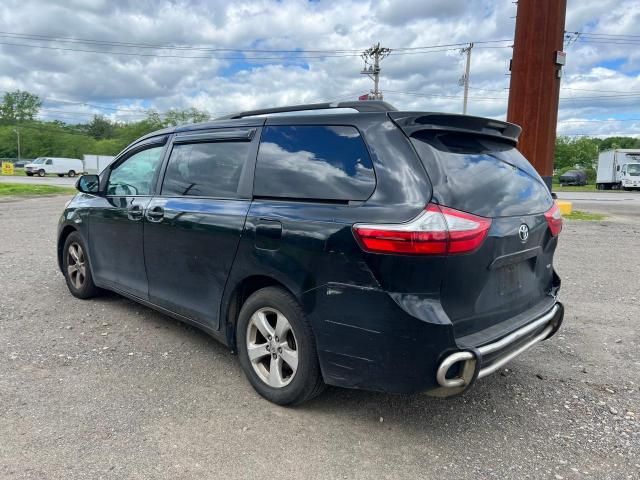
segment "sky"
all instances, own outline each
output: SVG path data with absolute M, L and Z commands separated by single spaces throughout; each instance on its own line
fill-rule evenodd
M 359 52 L 378 42 L 392 51 L 381 63 L 381 87 L 385 100 L 400 109 L 461 113 L 463 89 L 458 82 L 464 71 L 463 43 L 475 42 L 472 50 L 468 114 L 505 119 L 509 82 L 508 69 L 517 8 L 512 0 L 332 0 L 177 0 L 2 0 L 0 7 L 0 93 L 20 88 L 37 94 L 44 100 L 41 118 L 72 123 L 86 122 L 96 113 L 122 122 L 143 119 L 148 108 L 164 111 L 194 107 L 208 112 L 213 117 L 245 109 L 328 101 L 353 100 L 372 89 L 371 79 L 360 73 L 364 65 Z M 640 0 L 568 0 L 566 31 L 584 33 L 566 41 L 567 62 L 562 81 L 558 133 L 565 135 L 640 135 Z

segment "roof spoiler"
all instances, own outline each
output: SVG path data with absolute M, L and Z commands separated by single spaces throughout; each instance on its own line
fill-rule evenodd
M 279 113 L 329 109 L 344 108 L 351 108 L 361 113 L 370 112 L 386 112 L 397 111 L 397 109 L 387 102 L 381 101 L 367 100 L 369 101 L 350 101 L 344 102 L 322 103 L 308 104 L 278 107 L 239 112 L 216 118 L 216 120 L 221 120 L 238 119 L 251 116 Z
M 424 112 L 389 112 L 390 118 L 409 136 L 418 131 L 445 132 L 472 133 L 505 141 L 516 145 L 520 134 L 522 130 L 520 126 L 510 123 L 487 118 L 464 115 Z

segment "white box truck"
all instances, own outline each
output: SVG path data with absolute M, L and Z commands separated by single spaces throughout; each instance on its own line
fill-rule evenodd
M 90 174 L 99 174 L 114 160 L 115 156 L 100 155 L 88 154 L 83 155 L 84 172 Z
M 596 184 L 597 189 L 601 190 L 620 189 L 630 190 L 633 189 L 640 189 L 640 149 L 615 149 L 599 153 Z
M 37 175 L 43 177 L 47 174 L 56 174 L 60 177 L 67 175 L 70 177 L 74 177 L 78 174 L 83 174 L 83 163 L 81 159 L 51 157 L 39 157 L 25 165 L 25 172 L 27 176 Z

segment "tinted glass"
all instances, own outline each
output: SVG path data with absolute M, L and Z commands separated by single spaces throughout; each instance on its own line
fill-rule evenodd
M 152 184 L 156 172 L 162 160 L 163 146 L 146 149 L 133 155 L 126 160 L 111 171 L 107 186 L 107 195 L 127 196 L 132 195 L 150 195 Z
M 219 142 L 217 143 L 204 143 L 175 145 L 172 151 L 162 187 L 162 195 L 180 195 L 236 198 L 240 179 L 248 158 L 250 143 L 246 142 Z
M 263 129 L 259 151 L 254 186 L 254 194 L 260 196 L 308 199 L 341 200 L 365 200 L 370 196 L 375 188 L 375 177 L 371 160 L 363 140 L 356 128 L 341 126 L 274 126 Z
M 46 160 L 45 164 L 48 165 L 52 165 L 53 163 L 54 162 L 50 159 Z
M 547 188 L 535 170 L 516 148 L 509 144 L 472 135 L 456 134 L 436 134 L 425 132 L 419 132 L 413 135 L 412 140 L 424 164 L 434 188 L 434 197 L 441 203 L 456 209 L 488 217 L 511 216 L 541 213 L 552 207 L 552 198 Z

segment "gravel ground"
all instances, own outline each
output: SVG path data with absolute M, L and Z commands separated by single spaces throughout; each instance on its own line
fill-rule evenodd
M 556 262 L 563 281 L 562 297 L 567 309 L 565 326 L 557 336 L 522 355 L 501 372 L 483 380 L 463 396 L 449 400 L 332 389 L 313 402 L 294 409 L 280 408 L 259 398 L 245 380 L 235 357 L 209 336 L 114 294 L 86 302 L 71 297 L 54 260 L 55 226 L 66 196 L 0 202 L 0 479 L 187 479 L 342 478 L 561 479 L 585 478 L 608 479 L 640 478 L 640 365 L 638 323 L 640 318 L 639 257 L 640 214 L 616 205 L 591 205 L 611 215 L 601 222 L 566 221 Z

